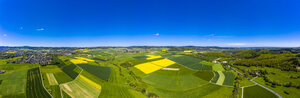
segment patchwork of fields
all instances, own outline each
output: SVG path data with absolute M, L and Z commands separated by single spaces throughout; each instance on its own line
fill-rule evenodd
M 108 49 L 106 50 L 101 50 L 102 52 L 96 55 L 90 55 L 91 52 L 95 53 L 98 51 L 85 49 L 77 51 L 85 51 L 84 54 L 79 54 L 75 56 L 60 56 L 54 57 L 53 61 L 57 63 L 45 66 L 35 65 L 29 65 L 23 66 L 19 65 L 7 64 L 1 65 L 0 68 L 9 71 L 4 74 L 0 74 L 0 80 L 3 80 L 0 85 L 0 97 L 16 97 L 39 98 L 99 98 L 142 98 L 151 97 L 174 98 L 192 98 L 196 97 L 205 98 L 216 98 L 214 97 L 226 98 L 231 97 L 234 90 L 235 74 L 227 69 L 225 70 L 221 64 L 217 63 L 213 63 L 194 57 L 188 56 L 187 54 L 195 53 L 197 51 L 180 51 L 181 54 L 176 54 L 166 51 L 148 52 L 143 54 L 129 53 L 117 53 Z M 243 88 L 243 96 L 247 98 L 252 98 L 256 97 L 261 98 L 272 98 L 276 96 L 267 90 L 256 85 L 250 86 L 252 82 L 246 81 L 241 81 L 240 85 L 249 86 Z M 87 59 L 90 58 L 101 58 L 100 60 L 94 59 Z M 280 78 L 273 75 L 272 78 Z M 293 80 L 290 80 L 283 80 L 284 82 Z
M 211 82 L 216 84 L 221 85 L 233 86 L 234 79 L 235 77 L 233 73 L 229 71 L 216 71 L 214 72 L 215 76 L 211 81 Z
M 244 95 L 243 93 L 244 98 L 277 98 L 277 96 L 269 91 L 257 85 L 253 86 L 247 87 L 244 88 Z
M 169 66 L 173 64 L 174 64 L 176 63 L 172 61 L 167 59 L 160 59 L 162 60 L 158 60 L 150 62 L 139 64 L 135 66 L 133 66 L 140 70 L 146 74 L 148 74 L 154 72 L 163 68 Z
M 34 68 L 29 70 L 28 69 L 27 78 L 27 87 L 26 92 L 27 98 L 51 98 L 51 96 L 44 87 L 42 82 L 42 78 L 40 72 L 40 68 Z
M 60 85 L 61 89 L 66 93 L 73 98 L 94 98 L 99 96 L 101 90 L 101 86 L 98 84 L 92 81 L 85 77 L 80 75 L 80 76 L 73 81 L 63 84 Z

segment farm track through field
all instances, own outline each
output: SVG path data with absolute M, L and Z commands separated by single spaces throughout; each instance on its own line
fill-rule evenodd
M 258 83 L 247 77 L 246 76 L 247 79 L 256 84 L 264 88 L 265 89 L 266 89 L 276 95 L 277 97 L 281 98 L 283 97 L 279 95 L 279 94 L 272 90 Z M 234 68 L 232 67 L 228 67 L 230 65 L 227 66 L 230 70 L 231 69 L 238 73 L 244 75 L 238 71 Z
M 27 87 L 26 91 L 27 95 L 27 98 L 52 98 L 51 94 L 48 92 L 47 91 L 44 86 L 42 82 L 42 76 L 41 78 L 40 68 L 38 67 L 39 68 L 35 68 L 28 70 L 27 77 Z

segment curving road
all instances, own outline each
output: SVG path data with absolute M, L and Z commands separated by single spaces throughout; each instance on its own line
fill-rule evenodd
M 245 76 L 247 79 L 256 84 L 266 89 L 276 95 L 280 98 L 282 98 L 282 96 L 281 96 L 277 93 L 270 89 L 256 82 Z M 228 64 L 227 66 L 230 70 L 231 69 L 240 74 L 243 74 L 241 73 L 235 69 L 231 67 L 230 68 Z

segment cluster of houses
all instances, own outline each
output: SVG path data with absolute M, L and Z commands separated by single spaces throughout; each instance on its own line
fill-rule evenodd
M 13 63 L 34 63 L 42 65 L 46 65 L 51 64 L 52 58 L 54 56 L 50 55 L 40 54 L 34 54 L 36 55 L 31 55 L 24 58 L 18 59 Z
M 135 49 L 127 49 L 117 50 L 114 52 L 121 53 L 138 53 L 147 51 L 150 49 L 137 48 Z

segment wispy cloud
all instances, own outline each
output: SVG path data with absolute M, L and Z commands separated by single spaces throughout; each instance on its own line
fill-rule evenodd
M 159 36 L 161 34 L 157 33 L 156 32 L 155 36 Z
M 229 36 L 222 36 L 214 34 L 210 34 L 208 35 L 207 36 L 207 37 L 214 38 L 220 38 L 231 37 Z
M 42 28 L 35 29 L 38 31 L 42 31 L 46 29 L 43 28 Z
M 3 34 L 4 37 L 8 36 L 6 35 L 8 34 Z
M 248 44 L 243 43 L 229 43 L 226 45 L 235 46 L 244 46 Z

